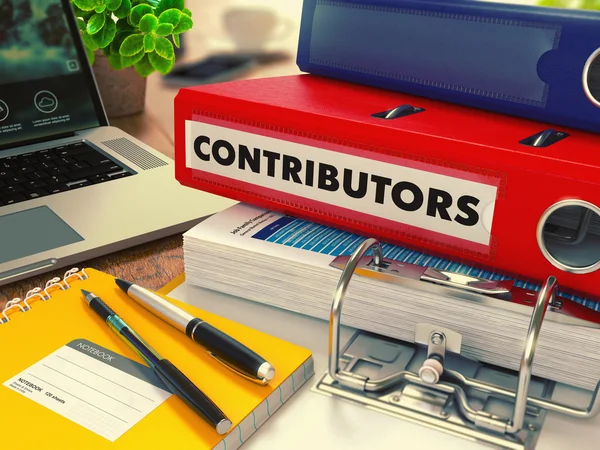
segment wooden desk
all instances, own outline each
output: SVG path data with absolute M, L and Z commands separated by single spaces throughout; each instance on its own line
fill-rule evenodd
M 91 267 L 125 279 L 131 280 L 151 289 L 158 289 L 183 271 L 182 235 L 176 235 L 80 263 L 78 267 Z M 146 143 L 167 156 L 173 158 L 173 100 L 179 89 L 164 84 L 163 79 L 156 73 L 148 78 L 146 106 L 145 112 L 139 115 L 111 120 L 111 124 L 122 129 Z M 220 19 L 223 11 L 234 3 L 230 0 L 212 0 L 205 2 L 189 2 L 197 25 L 185 35 L 185 53 L 177 62 L 196 60 L 212 53 L 230 50 L 220 26 Z M 287 0 L 283 3 L 272 0 L 243 1 L 244 5 L 261 4 L 274 9 L 280 14 L 292 19 L 296 25 L 295 31 L 286 40 L 276 43 L 273 50 L 282 50 L 290 55 L 287 60 L 258 67 L 245 74 L 242 78 L 255 78 L 277 76 L 298 73 L 295 58 L 302 0 Z M 16 297 L 23 297 L 29 289 L 38 286 L 43 286 L 48 279 L 58 276 L 62 277 L 68 267 L 4 286 L 0 288 L 0 311 L 6 302 Z

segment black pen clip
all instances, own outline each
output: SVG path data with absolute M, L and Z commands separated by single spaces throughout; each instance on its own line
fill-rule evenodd
M 208 354 L 227 368 L 235 373 L 240 376 L 255 383 L 262 385 L 266 385 L 269 381 L 265 378 L 260 378 L 251 376 L 235 367 L 230 364 L 213 353 L 209 351 L 207 351 Z

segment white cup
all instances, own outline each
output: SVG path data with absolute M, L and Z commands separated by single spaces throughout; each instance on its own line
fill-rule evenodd
M 234 7 L 224 12 L 223 21 L 226 30 L 230 38 L 234 43 L 238 51 L 260 51 L 272 41 L 281 41 L 290 35 L 294 28 L 295 24 L 291 19 L 280 16 L 274 11 L 268 8 L 252 7 Z

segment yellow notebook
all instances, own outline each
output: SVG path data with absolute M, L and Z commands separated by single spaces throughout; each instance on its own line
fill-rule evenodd
M 112 276 L 88 268 L 68 271 L 63 280 L 51 279 L 46 290 L 29 291 L 26 301 L 12 302 L 0 316 L 0 420 L 2 426 L 1 447 L 8 449 L 127 449 L 182 448 L 231 450 L 238 447 L 314 374 L 310 351 L 266 334 L 172 299 L 168 299 L 196 317 L 200 317 L 246 345 L 272 363 L 276 370 L 275 378 L 264 387 L 235 374 L 207 354 L 203 348 L 138 305 L 118 289 Z M 93 292 L 108 304 L 163 357 L 168 359 L 218 405 L 234 424 L 227 436 L 219 435 L 178 397 L 167 392 L 135 352 L 116 336 L 84 301 L 80 289 Z

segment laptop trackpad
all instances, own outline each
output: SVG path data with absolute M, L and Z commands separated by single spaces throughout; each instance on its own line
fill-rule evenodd
M 6 215 L 0 217 L 0 264 L 77 242 L 82 241 L 82 237 L 47 206 L 42 206 Z

